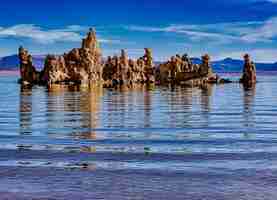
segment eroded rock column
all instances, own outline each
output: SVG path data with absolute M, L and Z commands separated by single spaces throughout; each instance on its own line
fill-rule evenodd
M 254 63 L 252 62 L 249 54 L 245 54 L 244 57 L 244 61 L 243 74 L 241 80 L 240 78 L 240 82 L 246 86 L 251 86 L 256 83 L 256 67 Z
M 39 75 L 34 66 L 33 65 L 32 61 L 32 57 L 33 56 L 29 55 L 28 51 L 21 46 L 18 51 L 18 55 L 20 62 L 20 67 L 21 83 L 24 84 L 34 84 L 38 83 L 39 79 Z

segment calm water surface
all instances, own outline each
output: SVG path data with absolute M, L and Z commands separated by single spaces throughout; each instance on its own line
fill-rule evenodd
M 113 90 L 102 89 L 96 86 L 90 88 L 86 87 L 70 86 L 34 87 L 30 89 L 22 89 L 16 82 L 18 76 L 0 75 L 0 198 L 15 199 L 45 198 L 64 199 L 173 199 L 277 199 L 277 175 L 277 75 L 259 75 L 259 82 L 254 89 L 247 90 L 237 83 L 199 88 L 191 88 L 175 87 L 175 88 L 143 86 Z

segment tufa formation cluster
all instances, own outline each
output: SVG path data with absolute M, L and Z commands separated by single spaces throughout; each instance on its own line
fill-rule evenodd
M 125 84 L 153 82 L 155 81 L 154 74 L 154 67 L 152 53 L 151 49 L 145 47 L 145 54 L 137 60 L 129 59 L 126 52 L 123 49 L 120 56 L 108 57 L 106 61 L 103 61 L 100 47 L 96 37 L 95 29 L 90 29 L 90 30 L 85 39 L 83 39 L 81 48 L 75 48 L 61 56 L 51 55 L 46 56 L 44 67 L 41 72 L 37 72 L 32 64 L 31 54 L 29 56 L 28 51 L 21 47 L 19 49 L 19 53 L 21 77 L 21 83 L 26 84 L 41 84 L 45 85 L 49 84 L 70 83 L 86 84 L 103 82 L 108 87 L 112 87 L 118 84 Z
M 109 56 L 106 61 L 103 68 L 103 73 L 102 77 L 104 82 L 104 87 L 113 87 L 117 85 L 139 83 L 154 83 L 155 79 L 155 73 L 153 62 L 152 52 L 150 48 L 145 48 L 145 55 L 136 60 L 129 59 L 127 54 L 125 50 L 121 50 L 121 53 L 120 57 L 116 56 L 112 57 Z
M 193 64 L 187 53 L 182 56 L 178 55 L 172 57 L 166 62 L 162 63 L 158 66 L 154 66 L 152 50 L 148 48 L 144 48 L 144 55 L 136 60 L 129 58 L 125 50 L 121 50 L 120 56 L 108 57 L 105 61 L 102 57 L 101 49 L 97 40 L 96 34 L 94 29 L 90 29 L 85 39 L 83 39 L 81 48 L 75 48 L 63 55 L 47 55 L 45 60 L 44 69 L 39 73 L 32 64 L 32 57 L 24 47 L 19 47 L 20 70 L 21 78 L 20 82 L 25 85 L 29 85 L 40 84 L 45 85 L 71 83 L 82 84 L 101 83 L 106 87 L 114 87 L 118 85 L 126 84 L 147 83 L 166 84 L 170 83 L 175 84 L 182 84 L 199 85 L 207 83 L 217 83 L 226 82 L 213 73 L 210 61 L 210 56 L 206 54 L 202 58 L 202 64 Z M 249 55 L 246 55 L 243 76 L 241 80 L 242 84 L 252 84 L 256 82 L 256 72 L 254 64 L 251 61 Z
M 187 83 L 185 82 L 190 83 L 189 80 L 193 80 L 192 84 L 196 83 L 196 84 L 208 82 L 212 83 L 217 82 L 218 76 L 213 73 L 212 68 L 210 64 L 210 58 L 208 54 L 202 56 L 202 62 L 200 65 L 196 64 L 193 64 L 191 60 L 188 56 L 189 55 L 185 54 L 181 57 L 181 56 L 177 54 L 176 56 L 172 56 L 170 60 L 166 62 L 161 64 L 158 68 L 158 74 L 157 78 L 162 84 L 171 82 L 179 84 L 183 83 L 181 82 Z
M 90 81 L 100 81 L 102 72 L 102 60 L 101 50 L 97 41 L 95 30 L 91 29 L 90 30 L 85 39 L 83 39 L 81 48 L 75 48 L 61 56 L 50 55 L 46 56 L 44 68 L 41 73 L 40 80 L 43 84 L 59 83 L 66 82 L 83 83 L 87 83 Z

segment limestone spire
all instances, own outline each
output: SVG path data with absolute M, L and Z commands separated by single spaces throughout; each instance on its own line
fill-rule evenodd
M 99 48 L 98 40 L 97 42 L 96 32 L 94 28 L 90 28 L 86 38 L 83 39 L 82 44 L 82 48 L 87 48 L 91 50 L 92 52 L 97 51 L 95 50 Z

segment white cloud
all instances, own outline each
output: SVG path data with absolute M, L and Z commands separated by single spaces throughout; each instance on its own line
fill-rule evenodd
M 277 49 L 273 49 L 273 47 L 277 42 L 277 17 L 273 17 L 265 21 L 236 22 L 232 23 L 224 23 L 210 24 L 198 25 L 194 24 L 182 25 L 172 25 L 161 27 L 130 26 L 125 28 L 132 31 L 153 32 L 170 33 L 178 35 L 184 35 L 190 42 L 192 50 L 196 50 L 199 56 L 204 50 L 211 49 L 210 53 L 214 60 L 223 59 L 227 57 L 230 57 L 238 59 L 242 59 L 242 57 L 245 53 L 249 53 L 256 62 L 277 62 Z M 201 44 L 205 44 L 205 48 L 201 48 L 197 50 L 193 48 L 193 44 Z M 228 45 L 233 45 L 230 49 Z
M 189 39 L 193 41 L 200 41 L 204 40 L 207 42 L 229 43 L 236 42 L 252 43 L 261 42 L 265 43 L 268 42 L 272 42 L 276 39 L 277 35 L 277 17 L 274 17 L 265 21 L 239 22 L 210 24 L 198 25 L 193 24 L 185 25 L 172 25 L 161 27 L 132 26 L 124 27 L 131 31 L 154 32 L 160 32 L 180 34 L 185 35 Z
M 68 30 L 64 29 L 58 30 L 60 29 L 47 30 L 43 30 L 41 27 L 30 24 L 19 24 L 21 25 L 16 25 L 11 27 L 5 28 L 0 28 L 0 37 L 4 38 L 7 37 L 17 37 L 28 38 L 40 43 L 46 44 L 48 43 L 52 43 L 64 41 L 76 42 L 81 41 L 81 36 L 79 33 L 72 31 L 69 28 Z
M 251 30 L 251 32 L 250 33 L 246 33 L 241 37 L 242 39 L 243 40 L 247 42 L 256 42 L 263 41 L 268 42 L 272 41 L 273 38 L 277 37 L 277 17 L 274 17 L 264 22 L 264 24 L 256 29 Z
M 17 25 L 5 28 L 4 27 L 0 27 L 0 38 L 16 37 L 17 38 L 26 38 L 31 39 L 37 43 L 46 44 L 60 42 L 81 42 L 82 38 L 81 32 L 88 30 L 88 27 L 85 27 L 77 25 L 73 25 L 60 29 L 43 29 L 42 27 L 31 24 L 20 24 L 18 25 Z M 98 42 L 107 43 L 113 43 L 113 42 L 117 43 L 120 41 L 115 41 L 107 39 L 100 38 Z
M 171 26 L 163 27 L 148 27 L 134 26 L 130 26 L 126 28 L 132 31 L 156 32 L 163 32 L 172 33 L 183 34 L 187 36 L 189 38 L 194 41 L 198 41 L 204 38 L 208 38 L 212 40 L 232 39 L 234 39 L 236 38 L 231 35 L 224 35 L 220 33 L 214 32 L 210 32 L 203 30 L 204 27 L 200 25 L 199 26 L 195 25 L 169 25 Z

